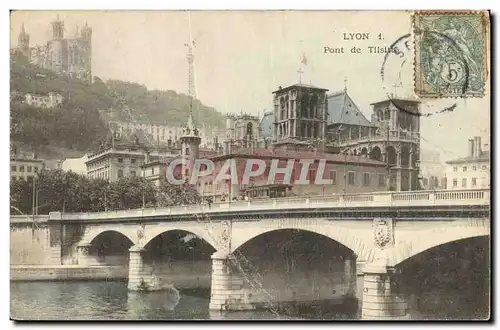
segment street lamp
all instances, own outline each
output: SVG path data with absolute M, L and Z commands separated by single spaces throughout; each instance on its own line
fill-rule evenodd
M 347 179 L 347 155 L 348 147 L 345 147 L 339 151 L 344 154 L 344 168 L 343 179 L 344 177 L 343 195 L 347 194 L 346 193 Z M 341 124 L 338 128 L 335 129 L 333 134 L 337 135 L 336 136 L 338 147 L 340 148 L 340 136 L 344 129 Z

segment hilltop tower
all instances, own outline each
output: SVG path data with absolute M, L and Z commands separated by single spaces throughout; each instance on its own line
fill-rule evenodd
M 92 65 L 91 67 L 92 59 L 92 28 L 89 27 L 87 22 L 85 22 L 85 26 L 81 29 L 81 36 L 80 38 L 82 45 L 81 49 L 82 53 L 82 60 L 83 58 L 82 64 L 83 68 L 82 69 L 82 73 L 80 78 L 88 82 L 92 83 Z
M 30 38 L 29 34 L 27 34 L 25 30 L 24 23 L 23 23 L 21 27 L 21 31 L 18 37 L 18 48 L 21 53 L 30 60 L 30 53 L 29 42 Z
M 53 70 L 59 73 L 63 71 L 64 60 L 64 56 L 66 52 L 64 50 L 64 22 L 59 20 L 59 15 L 51 24 L 52 26 L 52 51 L 54 55 L 52 60 L 49 57 L 49 62 L 51 62 Z

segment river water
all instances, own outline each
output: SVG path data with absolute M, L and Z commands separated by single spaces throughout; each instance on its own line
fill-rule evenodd
M 127 291 L 127 283 L 122 281 L 64 282 L 11 282 L 11 318 L 19 320 L 185 320 L 239 320 L 320 319 L 357 319 L 357 312 L 346 313 L 341 305 L 337 308 L 316 307 L 298 311 L 281 312 L 261 311 L 227 312 L 224 313 L 209 311 L 209 290 L 192 290 L 180 291 L 180 299 L 175 299 L 176 295 L 172 292 L 135 293 Z
M 209 311 L 209 299 L 210 293 L 208 289 L 189 290 L 181 291 L 179 296 L 172 291 L 144 293 L 129 292 L 125 281 L 95 281 L 39 282 L 11 282 L 11 318 L 19 320 L 281 320 L 300 319 L 305 320 L 321 319 L 325 320 L 360 319 L 357 304 L 347 307 L 343 305 L 320 304 L 306 307 L 288 307 L 279 311 L 268 311 L 264 310 L 235 312 L 217 312 Z M 444 295 L 435 295 L 432 299 L 434 306 L 429 309 L 429 303 L 421 301 L 428 309 L 423 312 L 411 307 L 409 312 L 412 319 L 483 319 L 488 316 L 483 313 L 478 314 L 478 308 L 484 310 L 484 305 L 470 300 L 460 303 L 461 300 Z

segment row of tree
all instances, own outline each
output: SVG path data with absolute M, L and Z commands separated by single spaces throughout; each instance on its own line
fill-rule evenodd
M 186 184 L 182 185 L 172 185 L 165 181 L 161 182 L 159 187 L 140 177 L 124 177 L 114 183 L 101 179 L 91 179 L 84 175 L 80 175 L 73 172 L 65 172 L 61 170 L 42 170 L 35 179 L 27 180 L 11 180 L 10 187 L 11 210 L 12 214 L 32 214 L 34 203 L 38 214 L 47 214 L 54 211 L 71 212 L 93 212 L 109 210 L 120 210 L 147 207 L 162 207 L 200 203 L 201 199 L 194 186 Z

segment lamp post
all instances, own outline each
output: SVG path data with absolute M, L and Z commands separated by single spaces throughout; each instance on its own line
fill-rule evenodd
M 35 217 L 36 207 L 35 202 L 36 204 L 36 180 L 35 176 L 33 176 L 32 185 L 33 190 L 32 191 L 32 216 L 33 222 L 35 221 Z
M 146 185 L 145 181 L 143 182 L 142 183 L 142 207 L 144 210 L 145 206 L 145 191 Z
M 106 213 L 108 209 L 107 206 L 107 186 L 105 187 L 104 196 L 105 197 L 104 204 L 105 211 Z
M 391 173 L 389 161 L 388 146 L 389 146 L 390 138 L 389 140 L 390 134 L 390 124 L 389 120 L 387 123 L 386 136 L 385 154 L 386 160 L 387 174 L 386 185 L 387 191 L 390 191 L 391 190 L 390 181 Z
M 340 149 L 340 136 L 344 129 L 341 124 L 334 132 L 337 138 L 337 143 L 339 147 L 341 153 L 345 154 L 344 155 L 344 171 L 343 176 L 344 180 L 343 185 L 343 195 L 347 194 L 346 193 L 347 179 L 347 153 L 348 147 L 346 147 L 342 149 Z

